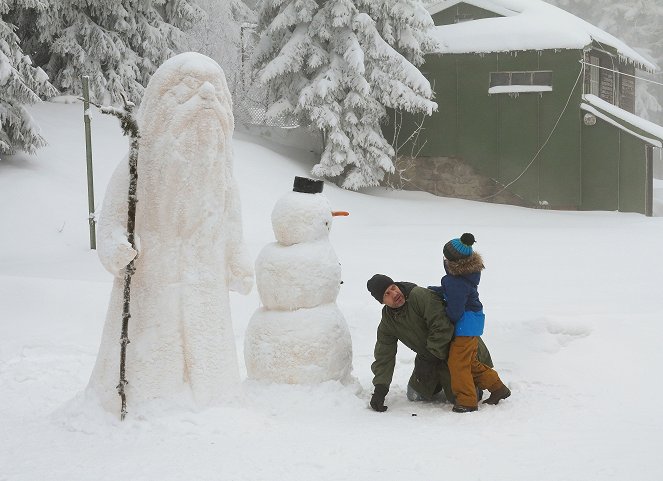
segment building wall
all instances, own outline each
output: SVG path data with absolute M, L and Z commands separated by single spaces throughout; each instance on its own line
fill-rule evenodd
M 476 19 L 500 17 L 501 15 L 495 13 L 484 9 L 463 3 L 460 3 L 431 16 L 436 26 L 453 24 L 463 21 L 467 21 Z
M 413 190 L 425 191 L 448 197 L 475 200 L 480 200 L 522 206 L 532 206 L 532 204 L 517 196 L 507 191 L 503 190 L 501 186 L 488 177 L 480 174 L 472 166 L 458 158 L 450 157 L 422 157 L 414 159 L 407 158 L 401 158 L 398 167 L 403 170 L 403 176 L 399 179 L 390 178 L 389 180 L 392 186 Z
M 598 60 L 600 69 L 598 70 L 599 84 L 599 89 L 598 96 L 602 99 L 623 109 L 631 113 L 635 113 L 635 80 L 633 77 L 635 74 L 635 67 L 619 60 L 616 50 L 609 53 L 595 48 L 585 52 L 585 61 L 588 65 L 592 63 L 592 57 Z M 585 76 L 584 85 L 585 92 L 591 93 L 592 69 L 588 66 Z M 612 70 L 617 71 L 628 75 L 622 75 L 609 71 Z
M 564 50 L 565 51 L 526 52 L 477 55 L 473 54 L 429 56 L 423 69 L 433 85 L 439 108 L 433 116 L 426 119 L 423 132 L 419 135 L 417 149 L 404 148 L 401 155 L 419 151 L 419 156 L 433 158 L 452 158 L 470 165 L 477 174 L 493 181 L 497 185 L 506 185 L 520 177 L 509 189 L 511 193 L 532 205 L 542 205 L 560 208 L 578 208 L 581 202 L 579 105 L 582 92 L 580 62 L 582 51 Z M 488 95 L 490 72 L 534 71 L 553 70 L 553 91 L 541 93 L 501 94 Z M 410 134 L 414 118 L 408 117 L 404 121 L 399 137 L 406 139 Z M 555 131 L 546 146 L 536 155 L 554 127 Z M 394 125 L 388 125 L 385 130 L 393 132 Z M 569 106 L 560 118 L 568 99 Z M 416 183 L 425 184 L 420 176 Z
M 625 212 L 635 212 L 647 215 L 652 215 L 652 148 L 642 140 L 598 118 L 594 125 L 583 125 L 582 130 L 583 139 L 582 160 L 582 200 L 581 209 L 586 210 L 611 210 Z

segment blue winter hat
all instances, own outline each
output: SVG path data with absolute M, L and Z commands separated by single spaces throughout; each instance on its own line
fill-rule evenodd
M 446 259 L 453 262 L 466 258 L 472 255 L 473 251 L 472 246 L 476 241 L 472 233 L 465 233 L 459 238 L 452 239 L 443 246 L 443 254 Z

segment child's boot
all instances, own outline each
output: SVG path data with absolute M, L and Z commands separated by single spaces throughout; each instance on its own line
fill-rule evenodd
M 495 405 L 499 403 L 499 401 L 508 398 L 511 394 L 511 392 L 507 386 L 503 384 L 502 386 L 494 391 L 490 394 L 489 398 L 482 402 L 485 404 Z

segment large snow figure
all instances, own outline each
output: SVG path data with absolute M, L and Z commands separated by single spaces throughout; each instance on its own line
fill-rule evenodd
M 348 383 L 352 381 L 352 347 L 350 334 L 343 316 L 335 302 L 341 285 L 341 267 L 329 240 L 332 218 L 334 214 L 326 197 L 322 194 L 323 182 L 296 176 L 293 190 L 277 201 L 272 213 L 272 224 L 277 242 L 266 245 L 256 259 L 256 281 L 263 307 L 257 310 L 250 320 L 245 337 L 245 360 L 249 378 L 291 384 L 317 383 L 332 380 Z
M 131 285 L 131 312 L 126 360 L 127 400 L 129 412 L 142 402 L 192 394 L 196 406 L 209 405 L 236 393 L 239 386 L 239 372 L 229 304 L 228 289 L 248 294 L 254 281 L 250 256 L 244 251 L 238 191 L 233 177 L 231 139 L 234 127 L 231 99 L 223 71 L 213 59 L 196 53 L 184 53 L 171 58 L 158 68 L 148 84 L 137 118 L 141 136 L 139 145 L 136 226 L 139 252 Z M 119 378 L 120 341 L 123 294 L 123 270 L 136 254 L 126 240 L 127 215 L 128 163 L 126 158 L 118 167 L 110 180 L 98 228 L 98 253 L 104 267 L 116 276 L 112 292 L 98 356 L 88 387 L 97 394 L 105 409 L 119 411 L 120 399 L 116 391 Z

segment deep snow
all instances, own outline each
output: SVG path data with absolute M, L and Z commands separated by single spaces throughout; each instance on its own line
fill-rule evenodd
M 344 191 L 326 183 L 325 192 L 334 210 L 348 210 L 351 216 L 334 220 L 330 239 L 342 264 L 343 285 L 337 301 L 352 334 L 354 373 L 363 389 L 359 392 L 334 382 L 311 386 L 272 385 L 246 380 L 244 402 L 197 412 L 155 406 L 140 415 L 131 410 L 124 422 L 84 402 L 82 396 L 97 354 L 112 281 L 89 248 L 82 105 L 47 103 L 30 108 L 50 144 L 35 157 L 17 156 L 0 163 L 0 402 L 0 480 L 390 480 L 660 480 L 663 472 L 658 456 L 663 422 L 658 403 L 663 394 L 657 370 L 662 361 L 663 218 L 611 212 L 557 212 L 440 198 L 428 194 L 372 189 L 363 193 Z M 376 272 L 426 285 L 440 281 L 442 243 L 467 231 L 474 233 L 487 266 L 482 277 L 481 294 L 487 315 L 485 336 L 497 369 L 514 394 L 508 400 L 467 415 L 453 414 L 449 405 L 408 403 L 403 392 L 413 364 L 413 353 L 401 345 L 386 414 L 368 409 L 371 386 L 370 366 L 380 307 L 365 289 L 366 280 Z M 264 245 L 275 240 L 269 216 L 276 201 L 315 161 L 312 154 L 239 133 L 235 135 L 235 173 L 242 197 L 244 232 L 253 259 Z M 115 119 L 92 112 L 96 199 L 99 204 L 111 172 L 128 147 Z M 250 315 L 261 305 L 255 288 L 249 296 L 231 295 L 233 321 L 240 368 L 244 380 L 243 338 Z

